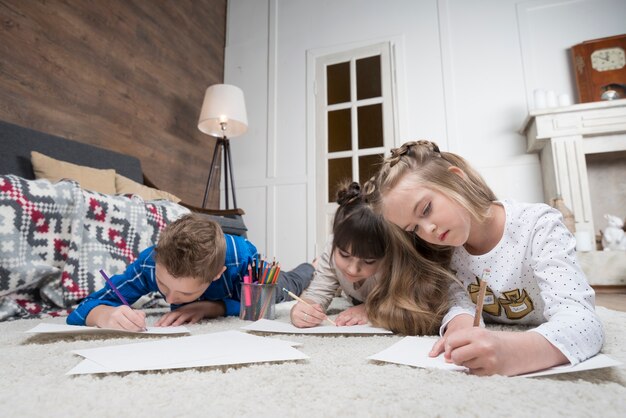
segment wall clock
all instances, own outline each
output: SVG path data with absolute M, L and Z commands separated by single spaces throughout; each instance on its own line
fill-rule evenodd
M 585 41 L 572 47 L 571 49 L 579 101 L 581 103 L 626 98 L 626 34 Z

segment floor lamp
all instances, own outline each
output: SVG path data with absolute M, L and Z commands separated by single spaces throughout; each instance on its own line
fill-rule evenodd
M 247 117 L 243 92 L 240 88 L 232 85 L 222 84 L 209 86 L 206 91 L 198 124 L 198 129 L 202 132 L 216 137 L 217 141 L 215 145 L 202 205 L 205 209 L 213 173 L 222 150 L 223 156 L 224 177 L 225 185 L 225 209 L 229 209 L 229 180 L 233 202 L 233 208 L 237 208 L 229 138 L 240 136 L 247 131 Z

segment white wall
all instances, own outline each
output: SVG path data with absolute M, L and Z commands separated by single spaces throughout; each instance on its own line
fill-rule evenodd
M 538 155 L 525 153 L 526 139 L 518 133 L 532 104 L 532 90 L 542 88 L 576 96 L 569 57 L 569 47 L 582 41 L 626 32 L 626 1 L 620 0 L 438 0 L 228 0 L 225 82 L 241 87 L 245 92 L 249 122 L 249 133 L 231 141 L 238 205 L 245 210 L 250 239 L 263 252 L 278 259 L 286 269 L 312 258 L 316 248 L 314 233 L 315 164 L 313 144 L 307 144 L 307 132 L 311 130 L 307 106 L 306 53 L 310 51 L 382 39 L 402 39 L 397 55 L 399 85 L 404 86 L 399 100 L 400 141 L 421 138 L 436 140 L 442 148 L 463 155 L 481 172 L 500 198 L 511 198 L 524 201 L 543 201 Z

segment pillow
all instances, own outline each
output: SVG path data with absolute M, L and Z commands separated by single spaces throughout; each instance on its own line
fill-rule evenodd
M 177 203 L 181 201 L 181 199 L 170 193 L 149 187 L 134 181 L 126 177 L 116 173 L 115 180 L 116 194 L 134 194 L 138 195 L 145 200 L 152 200 L 165 199 Z
M 83 189 L 106 194 L 116 194 L 115 181 L 115 177 L 116 173 L 114 169 L 98 169 L 74 164 L 52 158 L 35 151 L 31 151 L 31 161 L 36 179 L 46 179 L 55 182 L 62 179 L 71 179 L 77 181 Z

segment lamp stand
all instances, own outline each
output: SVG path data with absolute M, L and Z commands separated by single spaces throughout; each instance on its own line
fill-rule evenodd
M 218 138 L 214 148 L 213 156 L 210 168 L 202 205 L 203 208 L 205 208 L 214 170 L 219 157 L 219 153 L 223 150 L 224 179 L 225 183 L 225 209 L 229 209 L 229 177 L 231 186 L 230 190 L 232 195 L 234 208 L 237 208 L 235 192 L 235 187 L 232 169 L 232 164 L 229 139 L 225 136 L 221 138 Z

